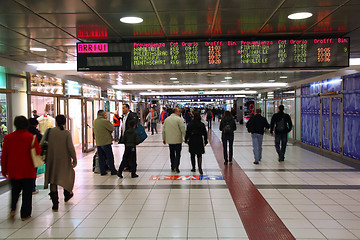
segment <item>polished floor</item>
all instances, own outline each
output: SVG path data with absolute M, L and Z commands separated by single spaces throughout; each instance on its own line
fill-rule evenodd
M 220 134 L 217 123 L 210 133 L 210 142 L 203 157 L 204 176 L 190 172 L 190 158 L 187 146 L 183 145 L 180 169 L 180 174 L 174 174 L 170 169 L 168 146 L 162 143 L 161 134 L 150 135 L 148 139 L 137 148 L 138 172 L 139 178 L 131 179 L 129 173 L 124 173 L 124 179 L 109 175 L 103 176 L 91 172 L 93 153 L 82 156 L 76 169 L 75 195 L 68 203 L 64 203 L 62 195 L 58 213 L 52 212 L 47 190 L 42 187 L 43 177 L 39 176 L 37 180 L 39 194 L 33 196 L 33 214 L 30 220 L 22 222 L 18 212 L 14 220 L 9 217 L 9 192 L 6 187 L 0 188 L 0 239 L 210 239 L 360 239 L 360 168 L 356 165 L 342 162 L 290 144 L 287 149 L 285 162 L 278 162 L 272 137 L 268 135 L 264 137 L 262 162 L 254 166 L 251 142 L 251 137 L 242 126 L 235 133 L 234 154 L 234 161 L 232 165 L 224 166 L 219 142 Z M 122 145 L 114 144 L 113 149 L 118 168 L 124 148 Z

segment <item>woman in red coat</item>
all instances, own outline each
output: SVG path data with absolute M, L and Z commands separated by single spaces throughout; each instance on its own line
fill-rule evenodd
M 23 221 L 28 219 L 31 217 L 32 205 L 32 195 L 34 180 L 36 177 L 36 169 L 33 164 L 30 151 L 34 135 L 28 132 L 28 120 L 23 116 L 17 116 L 14 120 L 14 124 L 16 128 L 16 131 L 5 136 L 3 143 L 1 161 L 1 165 L 2 175 L 10 180 L 12 188 L 11 197 L 11 210 L 10 215 L 15 216 L 16 205 L 21 191 L 22 191 L 22 204 L 20 214 Z M 38 155 L 42 151 L 37 139 L 35 138 L 34 147 Z

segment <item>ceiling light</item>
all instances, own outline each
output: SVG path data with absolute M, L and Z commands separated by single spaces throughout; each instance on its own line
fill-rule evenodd
M 150 92 L 153 90 L 148 89 L 150 90 L 146 90 Z
M 171 80 L 177 80 L 177 78 L 176 77 L 172 77 L 172 78 L 169 79 Z
M 215 88 L 220 89 L 224 89 L 229 88 L 229 85 L 223 84 L 209 84 L 187 85 L 180 85 L 176 84 L 172 85 L 142 85 L 136 84 L 138 85 L 113 85 L 113 88 L 120 90 L 145 90 L 149 89 L 156 90 L 173 89 L 177 90 L 182 89 L 213 89 Z M 262 82 L 264 83 L 253 83 L 233 84 L 231 85 L 231 89 L 235 89 L 254 88 L 275 87 L 287 87 L 288 84 L 283 82 L 270 83 L 266 83 Z
M 275 82 L 275 80 L 273 79 L 267 81 L 271 82 Z
M 175 81 L 172 83 L 179 83 L 179 81 Z
M 220 81 L 223 83 L 228 82 L 226 81 Z
M 228 79 L 228 80 L 233 78 L 231 77 L 226 77 L 223 79 Z
M 311 17 L 313 14 L 309 12 L 301 12 L 297 13 L 294 13 L 289 15 L 288 18 L 291 19 L 296 20 L 305 19 Z
M 285 79 L 289 77 L 286 76 L 280 76 L 280 78 Z
M 33 51 L 44 52 L 48 50 L 44 48 L 43 48 L 34 47 L 29 49 L 31 50 L 29 51 Z
M 132 84 L 134 82 L 125 82 L 128 84 Z
M 143 22 L 143 19 L 138 17 L 124 17 L 120 19 L 121 22 L 131 24 L 135 24 Z

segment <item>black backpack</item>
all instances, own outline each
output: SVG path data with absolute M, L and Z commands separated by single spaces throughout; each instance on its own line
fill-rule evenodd
M 275 128 L 276 132 L 277 132 L 281 133 L 286 132 L 287 129 L 284 117 L 282 117 L 280 121 L 276 122 L 276 126 Z
M 226 124 L 225 125 L 223 129 L 223 133 L 228 134 L 233 132 L 232 125 L 231 127 L 231 123 L 232 122 L 228 121 L 224 123 Z
M 255 122 L 253 118 L 253 117 L 247 122 L 246 126 L 249 133 L 254 133 L 255 131 Z

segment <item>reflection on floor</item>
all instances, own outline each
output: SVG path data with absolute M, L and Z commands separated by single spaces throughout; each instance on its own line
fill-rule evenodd
M 236 182 L 225 182 L 227 174 L 223 165 L 219 165 L 215 154 L 210 144 L 206 146 L 203 163 L 204 177 L 200 177 L 198 173 L 191 173 L 190 158 L 187 146 L 183 145 L 180 170 L 180 174 L 174 174 L 170 169 L 168 146 L 162 144 L 161 133 L 152 135 L 137 148 L 139 178 L 131 179 L 128 173 L 124 172 L 124 179 L 109 175 L 103 176 L 91 172 L 93 153 L 81 155 L 76 171 L 75 197 L 65 204 L 62 195 L 58 213 L 53 213 L 47 190 L 42 190 L 43 177 L 39 176 L 37 182 L 40 193 L 33 196 L 33 213 L 30 221 L 21 222 L 18 211 L 14 221 L 9 219 L 9 190 L 0 195 L 0 239 L 250 239 L 254 230 L 263 231 L 267 226 L 258 225 L 254 228 L 249 228 L 249 222 L 243 223 L 238 210 L 242 203 L 241 199 L 233 199 L 233 193 L 230 186 Z M 234 159 L 240 167 L 236 171 L 244 171 L 256 188 L 242 189 L 248 195 L 257 188 L 268 204 L 282 221 L 290 233 L 286 239 L 293 237 L 297 239 L 360 239 L 360 180 L 359 169 L 320 155 L 295 145 L 288 145 L 285 162 L 278 163 L 273 143 L 273 138 L 267 135 L 264 138 L 263 157 L 260 165 L 254 165 L 250 135 L 241 125 L 235 134 Z M 118 168 L 124 150 L 123 146 L 115 143 L 113 148 Z M 221 138 L 216 122 L 212 133 L 213 137 Z M 252 206 L 257 209 L 257 201 Z M 229 171 L 232 165 L 226 167 Z

